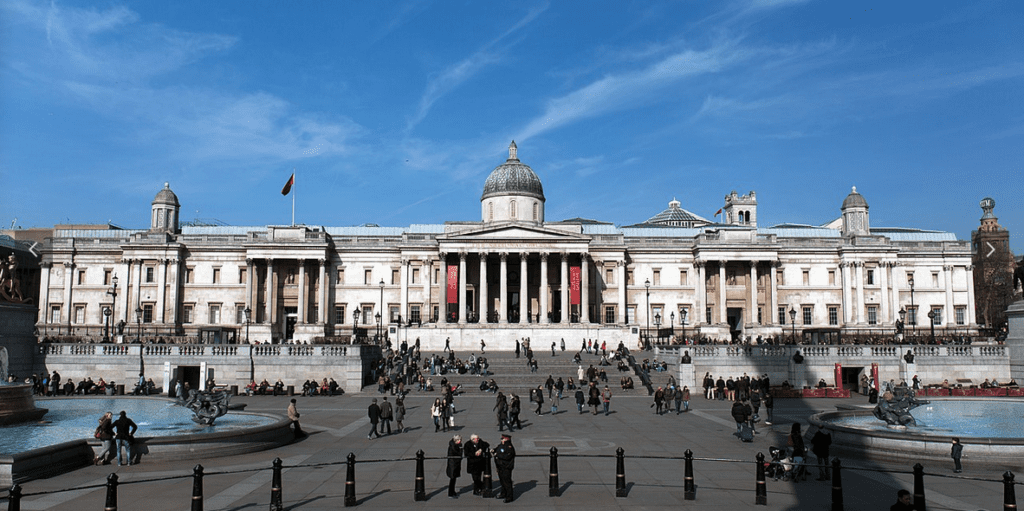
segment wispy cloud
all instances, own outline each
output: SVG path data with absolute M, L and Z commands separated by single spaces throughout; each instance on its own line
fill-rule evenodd
M 500 61 L 500 52 L 495 52 L 493 48 L 511 35 L 517 33 L 536 18 L 548 8 L 548 3 L 530 11 L 514 25 L 498 36 L 485 44 L 471 55 L 447 68 L 435 77 L 430 79 L 420 99 L 416 113 L 412 117 L 407 123 L 406 127 L 407 131 L 413 130 L 428 114 L 435 102 L 493 63 Z

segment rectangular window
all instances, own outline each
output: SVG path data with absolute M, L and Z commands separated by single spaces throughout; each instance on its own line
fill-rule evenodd
M 653 269 L 652 281 L 652 285 L 656 286 L 660 286 L 660 271 L 659 269 L 655 269 L 654 271 Z
M 193 319 L 194 305 L 192 304 L 184 304 L 182 310 L 182 322 L 185 324 L 189 324 L 193 323 L 194 317 Z
M 712 311 L 710 307 L 706 307 L 705 312 L 705 323 L 710 324 L 712 323 Z
M 79 270 L 77 273 L 77 285 L 84 285 L 86 281 L 86 270 Z
M 604 322 L 607 324 L 612 324 L 616 323 L 616 312 L 614 306 L 605 306 L 605 315 Z
M 418 268 L 412 268 L 411 275 L 411 284 L 419 284 L 420 282 L 420 269 Z
M 155 277 L 154 268 L 152 267 L 146 267 L 145 270 L 145 282 L 148 283 L 152 283 L 155 281 Z
M 802 317 L 803 321 L 803 325 L 811 325 L 813 321 L 813 306 L 803 306 L 802 311 L 803 312 Z
M 433 274 L 433 284 L 435 285 L 439 284 L 440 280 L 440 270 L 439 268 L 435 268 Z M 436 310 L 435 313 L 437 312 Z
M 631 270 L 627 270 L 626 273 L 627 281 L 627 285 L 634 285 L 634 278 L 633 271 Z
M 295 268 L 289 268 L 285 276 L 285 283 L 291 285 L 296 283 L 297 271 Z
M 247 282 L 247 268 L 239 268 L 239 278 L 238 283 L 241 284 L 246 284 Z
M 347 319 L 346 313 L 346 309 L 344 305 L 335 305 L 333 319 L 334 324 L 342 324 L 346 323 Z
M 957 325 L 965 325 L 966 315 L 966 307 L 955 307 L 955 320 Z
M 108 269 L 104 269 L 104 276 L 103 285 L 107 286 L 111 285 L 112 270 Z
M 784 269 L 780 269 L 780 270 L 776 272 L 776 280 L 777 280 L 776 284 L 780 286 L 785 284 L 785 273 Z
M 669 318 L 665 317 L 663 313 L 663 309 L 662 305 L 652 305 L 651 320 L 653 325 L 660 327 L 660 325 L 668 323 Z
M 361 324 L 375 324 L 375 322 L 372 305 L 363 305 L 362 309 L 362 313 Z
M 914 287 L 914 273 L 912 272 L 907 272 L 906 275 L 907 286 L 910 287 Z
M 688 274 L 687 270 L 681 270 L 680 273 L 680 286 L 684 286 L 688 285 Z
M 344 284 L 345 280 L 345 272 L 344 268 L 340 267 L 338 267 L 336 273 L 336 282 L 339 286 L 340 285 Z
M 364 285 L 371 285 L 372 283 L 372 270 L 368 269 L 367 269 L 365 270 L 364 271 Z
M 220 322 L 221 309 L 220 304 L 209 304 L 209 313 L 208 324 L 219 324 Z
M 874 269 L 867 269 L 866 280 L 866 284 L 869 285 L 875 285 L 875 273 Z
M 400 316 L 400 308 L 397 306 L 389 306 L 389 323 L 397 323 L 401 320 L 399 318 Z
M 635 323 L 636 310 L 636 306 L 627 306 L 627 311 L 626 324 Z
M 828 284 L 831 286 L 835 285 L 836 281 L 836 271 L 834 270 L 829 270 L 828 273 Z
M 432 308 L 432 321 L 436 323 L 439 319 L 439 311 L 440 309 L 438 305 L 434 305 Z
M 735 285 L 737 284 L 736 279 L 736 272 L 733 270 L 727 270 L 727 284 L 730 285 Z
M 400 283 L 400 274 L 399 270 L 392 270 L 391 273 L 391 285 L 399 285 Z
M 74 308 L 74 324 L 83 324 L 85 321 L 85 305 L 76 305 Z
M 59 305 L 51 306 L 50 323 L 60 323 L 61 319 L 61 308 Z
M 220 268 L 213 268 L 212 281 L 213 284 L 219 284 L 220 282 Z
M 839 324 L 838 321 L 838 306 L 828 306 L 828 317 L 829 325 L 835 326 Z
M 932 325 L 942 325 L 942 307 L 932 307 L 931 311 L 934 317 L 932 319 Z
M 933 288 L 938 288 L 939 286 L 939 273 L 937 272 L 932 272 L 932 284 Z
M 783 325 L 787 324 L 787 310 L 785 306 L 779 306 L 777 309 L 777 313 L 778 317 L 777 319 L 779 324 Z
M 917 319 L 917 306 L 911 307 L 907 306 L 907 324 L 910 325 L 915 326 L 918 324 Z
M 802 270 L 802 282 L 804 286 L 808 286 L 809 284 L 809 270 Z
M 154 317 L 154 304 L 151 303 L 147 304 L 143 304 L 143 313 L 142 322 L 148 324 L 153 323 Z
M 757 324 L 763 324 L 762 313 L 762 307 L 758 305 L 757 310 Z
M 878 325 L 877 311 L 878 313 L 877 306 L 872 305 L 867 307 L 868 323 L 870 325 Z
M 421 323 L 422 319 L 421 318 L 421 305 L 411 305 L 410 309 L 410 313 L 409 322 L 414 323 Z
M 611 285 L 615 284 L 614 279 L 614 269 L 610 268 L 606 268 L 605 271 L 605 282 L 607 285 Z
M 194 267 L 186 267 L 185 272 L 185 283 L 189 284 L 194 283 Z

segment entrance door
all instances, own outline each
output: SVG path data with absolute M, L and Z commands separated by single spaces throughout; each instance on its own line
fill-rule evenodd
M 863 389 L 860 388 L 860 382 L 859 378 L 861 373 L 864 371 L 864 367 L 844 367 L 842 369 L 842 379 L 844 388 L 852 390 L 851 392 L 861 393 Z
M 727 308 L 727 320 L 729 327 L 732 340 L 736 341 L 741 333 L 741 328 L 743 324 L 743 308 Z
M 201 366 L 179 366 L 177 370 L 178 380 L 184 384 L 187 383 L 189 389 L 196 390 L 200 389 L 201 371 Z
M 285 340 L 288 341 L 292 340 L 295 328 L 297 321 L 297 307 L 285 307 L 286 322 L 285 335 Z

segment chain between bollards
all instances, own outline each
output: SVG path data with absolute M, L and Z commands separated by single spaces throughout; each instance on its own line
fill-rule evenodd
M 914 506 L 917 511 L 926 511 L 926 504 L 923 479 L 924 474 L 923 473 L 924 467 L 919 462 L 913 466 L 914 482 Z
M 1003 474 L 1004 492 L 1004 503 L 1003 507 L 1004 511 L 1016 511 L 1017 509 L 1014 485 L 1014 473 L 1008 471 Z
M 270 511 L 283 511 L 282 480 L 282 461 L 279 457 L 274 459 L 272 466 L 272 480 L 270 506 L 269 507 Z
M 549 483 L 549 497 L 554 497 L 558 496 L 559 481 L 558 474 L 558 468 L 557 464 L 558 452 L 556 447 L 552 446 L 550 449 L 550 460 Z
M 344 507 L 351 507 L 356 505 L 355 488 L 355 468 L 356 458 L 354 453 L 349 453 L 347 457 L 347 468 L 345 488 Z
M 685 465 L 684 478 L 684 482 L 685 500 L 696 500 L 696 490 L 694 482 L 693 467 L 693 454 L 691 450 L 687 449 L 684 454 Z
M 624 449 L 620 446 L 616 451 L 616 497 L 627 497 L 626 490 L 624 464 Z
M 841 462 L 839 458 L 835 458 L 832 462 L 832 511 L 843 511 L 844 509 L 841 473 Z
M 766 487 L 764 455 L 759 452 L 756 456 L 756 489 L 755 505 L 767 505 L 767 491 Z
M 191 511 L 203 511 L 203 480 L 204 470 L 201 464 L 197 464 L 194 468 L 193 473 L 193 488 L 191 506 Z
M 105 502 L 104 511 L 117 511 L 117 496 L 118 476 L 112 472 L 107 479 L 106 504 Z
M 20 485 L 14 484 L 9 491 L 9 498 L 8 511 L 20 511 L 20 504 L 22 489 Z
M 426 501 L 424 466 L 424 457 L 425 455 L 423 450 L 418 450 L 416 453 L 415 478 L 414 487 L 414 501 Z

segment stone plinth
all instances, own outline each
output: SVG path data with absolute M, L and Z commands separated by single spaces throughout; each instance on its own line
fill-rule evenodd
M 1014 303 L 1008 308 L 1006 312 L 1008 320 L 1008 336 L 1005 342 L 1008 351 L 1010 363 L 1010 377 L 1020 382 L 1024 376 L 1024 299 Z
M 48 410 L 35 407 L 31 385 L 20 384 L 22 385 L 0 385 L 0 426 L 24 422 L 39 420 Z

